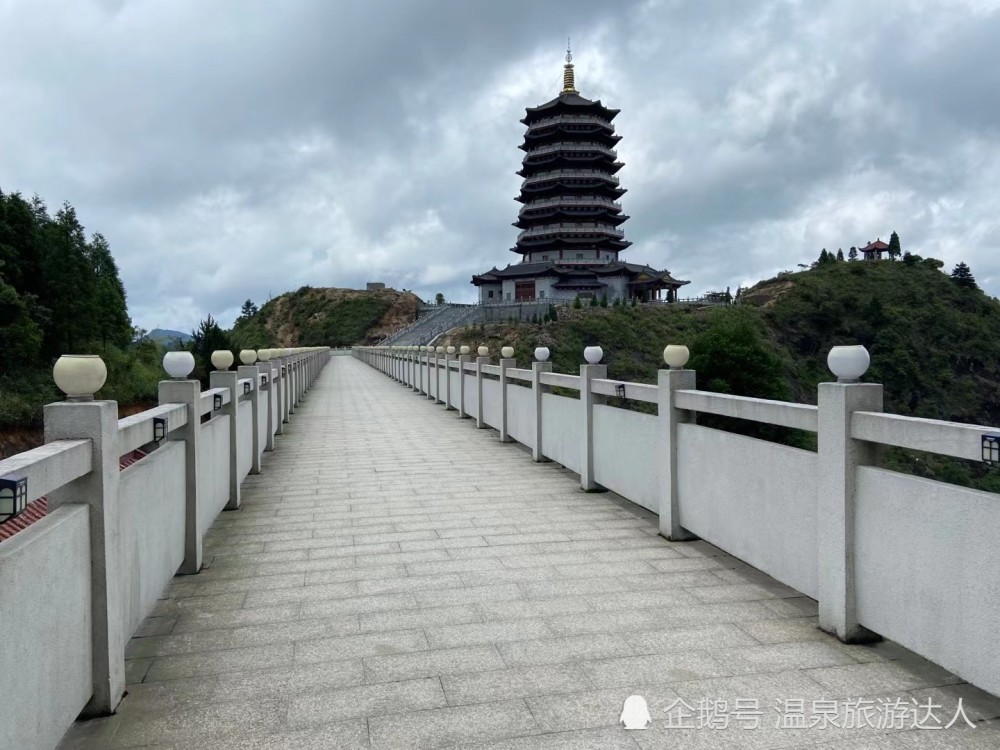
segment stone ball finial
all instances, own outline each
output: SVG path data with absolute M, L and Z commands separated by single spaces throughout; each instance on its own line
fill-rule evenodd
M 92 400 L 94 395 L 106 383 L 107 373 L 106 365 L 98 355 L 62 355 L 53 366 L 53 379 L 58 388 L 66 395 L 67 400 L 74 401 Z
M 193 354 L 187 351 L 174 351 L 166 353 L 163 359 L 163 368 L 170 377 L 177 379 L 186 379 L 194 369 L 195 365 L 195 360 Z
M 468 346 L 461 346 L 459 352 L 460 350 L 460 354 L 464 355 L 468 355 L 470 352 L 470 347 Z
M 484 357 L 489 356 L 489 348 L 485 346 L 479 346 L 477 352 L 480 357 Z
M 828 356 L 827 362 L 829 369 L 838 377 L 838 382 L 847 383 L 859 381 L 868 369 L 870 365 L 870 354 L 862 344 L 852 346 L 836 346 L 832 348 Z
M 665 363 L 672 369 L 681 369 L 686 365 L 690 357 L 690 353 L 687 346 L 681 345 L 674 345 L 672 344 L 665 347 L 663 351 L 663 358 Z
M 584 353 L 584 357 L 587 362 L 592 365 L 596 365 L 600 362 L 604 355 L 603 349 L 599 346 L 590 346 L 585 348 Z
M 550 350 L 546 347 L 538 347 L 534 350 L 534 354 L 536 361 L 543 362 L 547 361 L 550 355 Z
M 509 346 L 504 346 L 501 350 L 501 356 L 506 359 L 513 358 L 514 354 L 514 348 Z
M 258 355 L 256 351 L 248 349 L 240 351 L 240 360 L 243 365 L 252 365 L 257 361 Z
M 234 363 L 234 356 L 232 352 L 228 350 L 215 350 L 211 356 L 211 361 L 217 370 L 223 371 L 227 370 Z

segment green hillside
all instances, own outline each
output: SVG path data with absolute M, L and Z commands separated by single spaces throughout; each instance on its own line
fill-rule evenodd
M 514 345 L 518 361 L 529 362 L 534 346 L 549 346 L 556 371 L 576 372 L 586 345 L 602 345 L 611 378 L 654 383 L 663 347 L 669 343 L 686 343 L 692 351 L 690 366 L 698 371 L 699 389 L 815 404 L 817 383 L 833 380 L 824 360 L 833 345 L 863 343 L 872 355 L 872 366 L 864 380 L 884 383 L 886 410 L 898 414 L 1000 426 L 1000 303 L 973 287 L 962 287 L 941 270 L 940 260 L 911 258 L 906 262 L 832 262 L 798 273 L 783 274 L 742 292 L 739 305 L 712 308 L 658 307 L 559 308 L 557 321 L 540 324 L 498 324 L 472 327 L 453 333 L 450 344 L 487 344 L 495 355 L 501 345 Z M 892 467 L 1000 492 L 1000 475 L 982 465 L 891 450 L 886 459 Z M 748 424 L 731 425 L 744 432 L 809 448 L 815 437 Z
M 256 348 L 272 346 L 344 346 L 375 343 L 390 333 L 415 320 L 420 300 L 412 293 L 393 290 L 367 291 L 332 288 L 315 288 L 306 286 L 268 301 L 258 310 L 246 309 L 247 314 L 239 316 L 230 334 L 234 348 Z

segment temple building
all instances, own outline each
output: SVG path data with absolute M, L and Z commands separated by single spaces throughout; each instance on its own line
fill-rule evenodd
M 513 252 L 521 256 L 520 262 L 473 276 L 482 303 L 573 299 L 577 297 L 649 301 L 658 299 L 675 301 L 680 287 L 690 282 L 675 280 L 667 271 L 621 260 L 619 254 L 630 246 L 621 227 L 628 218 L 619 200 L 626 191 L 615 174 L 625 165 L 618 161 L 615 146 L 622 137 L 616 134 L 613 121 L 619 111 L 582 97 L 575 88 L 572 54 L 567 50 L 563 89 L 556 98 L 537 107 L 528 108 L 522 122 L 527 128 L 521 148 L 525 153 L 519 174 L 523 179 L 520 195 L 515 199 L 522 204 L 514 226 L 520 229 Z

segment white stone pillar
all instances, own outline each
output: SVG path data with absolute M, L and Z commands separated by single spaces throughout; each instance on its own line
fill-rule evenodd
M 483 429 L 487 427 L 484 417 L 483 394 L 483 375 L 482 366 L 490 364 L 490 356 L 477 356 L 476 361 L 477 395 L 477 404 L 476 425 L 478 429 Z
M 451 401 L 451 379 L 450 375 L 451 371 L 450 367 L 453 360 L 452 353 L 446 350 L 444 357 L 445 396 L 444 403 L 446 410 L 452 410 Z M 452 349 L 454 347 L 448 347 Z
M 260 474 L 260 458 L 261 446 L 264 441 L 259 427 L 260 423 L 259 416 L 261 407 L 260 390 L 260 369 L 255 365 L 240 365 L 237 372 L 238 378 L 251 380 L 250 402 L 252 415 L 250 428 L 252 432 L 252 456 L 250 474 Z
M 57 402 L 44 406 L 44 441 L 48 443 L 58 440 L 90 439 L 92 448 L 92 468 L 88 474 L 48 494 L 47 498 L 49 514 L 65 504 L 85 504 L 89 506 L 90 541 L 92 697 L 84 709 L 82 716 L 92 717 L 112 714 L 123 697 L 125 684 L 124 665 L 125 634 L 123 625 L 121 512 L 119 491 L 118 408 L 115 401 Z M 37 571 L 40 585 L 46 571 Z
M 458 410 L 460 419 L 465 419 L 469 417 L 465 410 L 465 398 L 466 386 L 465 365 L 473 359 L 471 355 L 467 354 L 460 354 L 458 358 L 459 372 L 459 405 Z
M 441 382 L 441 373 L 445 356 L 443 347 L 437 347 L 435 351 L 435 372 L 434 381 L 435 391 L 434 389 L 435 404 L 440 404 L 445 403 L 441 397 L 442 393 Z
M 275 367 L 273 361 L 269 360 L 262 363 L 262 371 L 266 382 L 263 387 L 264 396 L 261 403 L 267 407 L 267 419 L 264 451 L 273 451 L 276 426 L 277 388 L 275 381 Z
M 659 528 L 661 536 L 674 541 L 682 541 L 697 538 L 680 526 L 680 506 L 677 467 L 678 424 L 695 422 L 694 413 L 674 407 L 674 393 L 679 390 L 692 390 L 696 388 L 696 371 L 685 369 L 661 369 L 658 373 L 658 437 L 657 460 L 659 499 Z
M 229 454 L 228 459 L 230 492 L 225 510 L 235 510 L 240 507 L 241 497 L 238 464 L 238 452 L 240 428 L 239 420 L 238 381 L 238 376 L 236 372 L 215 370 L 210 373 L 210 388 L 224 388 L 230 391 L 230 402 L 223 405 L 221 413 L 229 417 Z
M 158 386 L 158 400 L 160 405 L 169 404 L 185 404 L 187 408 L 187 422 L 185 426 L 170 433 L 166 440 L 183 440 L 185 444 L 185 544 L 184 559 L 178 573 L 189 575 L 198 573 L 201 569 L 203 560 L 202 549 L 202 539 L 198 527 L 198 512 L 200 503 L 199 472 L 199 444 L 201 432 L 200 424 L 201 392 L 200 383 L 196 380 L 170 380 L 160 382 Z
M 818 395 L 819 418 L 818 441 L 818 460 L 819 474 L 817 508 L 819 558 L 818 573 L 819 627 L 846 642 L 857 642 L 878 638 L 858 623 L 857 614 L 855 568 L 855 486 L 858 466 L 877 465 L 880 461 L 880 449 L 876 445 L 855 440 L 850 437 L 851 414 L 857 411 L 881 412 L 883 408 L 883 388 L 880 384 L 838 383 L 820 383 Z
M 544 456 L 542 448 L 543 434 L 543 394 L 550 390 L 549 386 L 545 385 L 541 382 L 541 373 L 553 371 L 552 363 L 545 361 L 537 361 L 532 363 L 532 389 L 534 408 L 534 437 L 533 460 L 537 462 L 544 462 L 549 460 Z
M 517 361 L 512 357 L 503 357 L 499 360 L 500 376 L 501 414 L 500 436 L 499 436 L 500 442 L 513 442 L 508 431 L 508 396 L 507 387 L 508 381 L 507 374 L 507 370 L 515 367 Z
M 433 359 L 436 355 L 432 348 L 428 346 L 426 349 L 426 367 L 427 371 L 426 388 L 425 394 L 429 400 L 433 400 L 433 388 L 432 381 L 436 376 Z
M 594 429 L 593 425 L 594 411 L 594 406 L 605 402 L 605 397 L 593 393 L 591 381 L 595 379 L 604 379 L 607 375 L 607 365 L 595 364 L 585 364 L 580 367 L 580 406 L 582 410 L 581 457 L 581 487 L 586 491 L 604 491 L 604 488 L 597 484 L 594 478 Z

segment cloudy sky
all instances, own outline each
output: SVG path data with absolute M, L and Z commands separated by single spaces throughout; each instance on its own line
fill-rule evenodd
M 815 258 L 822 248 L 845 248 L 899 232 L 904 250 L 969 264 L 987 292 L 1000 295 L 1000 0 L 559 0 L 0 0 L 0 190 L 40 194 L 53 209 L 69 200 L 88 229 L 106 234 L 122 272 L 134 321 L 140 326 L 191 329 L 209 312 L 228 326 L 246 297 L 258 302 L 303 285 L 357 287 L 373 279 L 429 297 L 440 291 L 453 301 L 473 301 L 471 274 L 513 261 L 522 109 L 550 100 L 560 89 L 565 40 L 572 37 L 580 93 L 619 109 L 620 156 L 631 260 L 666 268 L 697 292 L 746 284 Z

